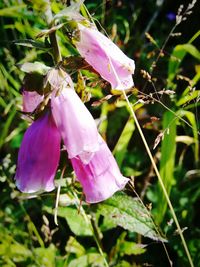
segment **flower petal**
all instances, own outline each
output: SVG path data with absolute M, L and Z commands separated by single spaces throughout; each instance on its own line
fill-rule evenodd
M 76 174 L 77 178 L 83 186 L 83 190 L 86 197 L 86 201 L 90 203 L 95 203 L 100 202 L 110 197 L 117 191 L 123 189 L 126 184 L 129 180 L 128 178 L 122 176 L 119 169 L 115 159 L 112 154 L 107 145 L 99 135 L 100 149 L 96 153 L 88 164 L 83 164 L 81 160 L 77 157 L 71 159 L 72 165 Z
M 69 158 L 79 156 L 84 163 L 88 163 L 92 157 L 95 151 L 97 151 L 99 147 L 98 140 L 98 133 L 96 125 L 94 120 L 92 116 L 76 93 L 73 88 L 63 88 L 57 97 L 55 93 L 51 99 L 51 104 L 53 116 L 63 139 L 66 148 L 68 153 Z
M 33 112 L 42 101 L 43 100 L 43 96 L 38 94 L 36 91 L 29 91 L 23 90 L 22 94 L 23 100 L 23 112 Z
M 26 131 L 19 151 L 17 169 L 15 177 L 17 186 L 21 192 L 31 193 L 43 190 L 50 191 L 54 189 L 54 178 L 57 168 L 59 162 L 60 154 L 60 146 L 61 138 L 54 121 L 52 116 L 50 112 L 48 112 L 34 122 Z
M 97 30 L 94 28 L 90 28 L 86 27 L 79 23 L 78 26 L 80 33 L 80 41 L 75 44 L 81 56 L 84 57 L 87 62 L 106 80 L 111 83 L 112 88 L 115 89 L 122 90 L 131 88 L 133 85 L 132 73 L 133 75 L 135 68 L 135 64 L 133 60 L 129 58 L 109 39 Z

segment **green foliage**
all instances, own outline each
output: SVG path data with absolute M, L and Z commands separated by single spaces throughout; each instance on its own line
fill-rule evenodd
M 171 112 L 167 112 L 164 114 L 163 123 L 163 132 L 161 148 L 160 170 L 160 173 L 167 191 L 170 196 L 171 187 L 175 184 L 174 173 L 175 162 L 176 142 L 176 117 Z M 167 207 L 167 203 L 165 197 L 161 188 L 159 184 L 158 187 L 158 191 L 156 195 L 156 196 L 159 200 L 157 204 L 156 219 L 157 222 L 160 223 L 162 222 L 164 214 L 165 214 Z
M 177 266 L 188 266 L 187 260 L 162 191 L 156 180 L 151 165 L 122 95 L 112 92 L 109 87 L 79 56 L 71 41 L 77 35 L 73 31 L 75 24 L 74 20 L 80 19 L 79 6 L 82 15 L 94 21 L 100 30 L 104 27 L 108 35 L 128 55 L 136 61 L 136 71 L 134 77 L 136 89 L 127 93 L 157 164 L 162 178 L 177 214 L 195 265 L 199 265 L 199 203 L 200 199 L 199 164 L 199 91 L 200 70 L 199 66 L 200 54 L 198 46 L 200 33 L 197 22 L 198 14 L 196 6 L 193 10 L 190 19 L 182 21 L 177 30 L 181 32 L 182 36 L 175 32 L 167 36 L 176 22 L 167 20 L 167 13 L 172 10 L 176 13 L 179 4 L 161 1 L 144 1 L 143 5 L 138 1 L 85 1 L 85 5 L 80 5 L 83 1 L 75 2 L 71 7 L 67 7 L 66 1 L 51 1 L 51 6 L 47 0 L 25 1 L 8 0 L 0 2 L 0 57 L 1 61 L 0 66 L 0 176 L 0 266 L 7 267 L 54 267 L 105 266 L 105 259 L 111 266 L 124 267 L 148 265 L 153 266 L 169 266 L 163 245 L 165 244 L 172 262 Z M 29 197 L 17 191 L 13 179 L 15 173 L 18 149 L 30 118 L 26 116 L 26 120 L 22 120 L 21 105 L 21 89 L 27 83 L 32 85 L 31 90 L 43 88 L 44 76 L 54 64 L 49 35 L 56 33 L 63 59 L 60 65 L 74 77 L 77 91 L 97 121 L 100 133 L 107 141 L 115 156 L 119 166 L 124 174 L 134 179 L 134 191 L 131 184 L 126 187 L 125 193 L 117 193 L 111 198 L 99 204 L 89 205 L 79 201 L 73 196 L 70 203 L 61 203 L 61 197 L 74 190 L 81 199 L 80 187 L 71 183 L 72 174 L 69 164 L 63 180 L 58 211 L 58 227 L 54 223 L 55 192 Z M 144 203 L 153 202 L 152 208 L 146 209 Z M 145 70 L 147 74 L 141 77 L 140 70 Z M 160 233 L 159 226 L 164 231 L 166 238 Z M 51 7 L 53 13 L 53 18 L 48 14 Z M 134 195 L 135 189 L 141 199 Z M 170 41 L 161 47 L 169 37 Z M 61 165 L 67 160 L 64 156 Z M 66 23 L 66 18 L 72 21 Z M 184 5 L 184 1 L 177 1 Z
M 127 148 L 133 133 L 135 129 L 133 120 L 129 118 L 117 142 L 113 151 L 114 156 L 115 155 L 117 162 L 119 166 L 120 168 L 122 164 L 122 163 L 127 152 Z
M 58 212 L 58 216 L 61 217 L 65 218 L 69 226 L 71 231 L 77 236 L 91 236 L 92 234 L 91 228 L 89 227 L 85 221 L 83 216 L 79 213 L 75 207 L 59 207 Z M 45 207 L 45 211 L 52 213 L 50 208 Z
M 114 225 L 118 225 L 129 231 L 138 233 L 142 235 L 150 238 L 155 240 L 166 241 L 159 233 L 155 227 L 155 225 L 148 211 L 138 200 L 121 193 L 116 194 L 112 197 L 102 203 L 97 205 L 97 212 L 103 216 L 107 217 L 107 222 L 110 220 Z

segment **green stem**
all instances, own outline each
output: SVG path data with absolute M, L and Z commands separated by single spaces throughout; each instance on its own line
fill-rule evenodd
M 60 51 L 58 44 L 56 33 L 56 30 L 49 35 L 50 41 L 52 48 L 53 55 L 54 61 L 55 64 L 59 64 L 58 63 L 63 60 L 62 59 Z M 50 29 L 53 25 L 52 21 L 53 17 L 52 11 L 51 8 L 50 1 L 47 1 L 47 4 L 45 13 L 46 21 L 48 25 L 48 26 Z
M 54 222 L 58 227 L 57 213 L 58 215 L 58 208 L 59 200 L 60 196 L 61 184 L 64 174 L 66 167 L 66 165 L 65 165 L 61 173 L 61 174 L 58 187 L 57 191 L 56 200 L 54 212 Z
M 98 236 L 96 233 L 96 231 L 92 222 L 91 221 L 91 220 L 87 214 L 86 213 L 82 206 L 78 207 L 77 205 L 78 210 L 79 209 L 85 220 L 85 221 L 90 228 L 93 234 L 93 236 L 97 245 L 99 252 L 103 258 L 104 259 L 104 263 L 106 267 L 109 267 L 108 263 L 106 259 L 100 244 Z M 74 191 L 72 192 L 74 196 L 77 201 L 78 204 L 79 199 L 76 193 Z
M 57 64 L 61 61 L 62 61 L 62 59 L 60 51 L 57 40 L 56 33 L 57 32 L 54 32 L 50 34 L 50 41 L 52 48 L 54 61 L 56 65 Z
M 141 128 L 134 111 L 124 90 L 123 89 L 123 94 L 127 103 L 134 120 L 135 120 L 136 125 L 141 137 L 147 152 L 150 159 L 155 172 L 158 178 L 158 180 L 160 184 L 166 199 L 169 207 L 171 211 L 171 213 L 177 228 L 179 234 L 189 262 L 191 267 L 194 267 L 194 265 L 189 251 L 184 237 L 180 226 L 178 220 L 171 202 L 167 192 L 164 184 L 157 167 L 152 154 L 150 150 L 144 135 Z

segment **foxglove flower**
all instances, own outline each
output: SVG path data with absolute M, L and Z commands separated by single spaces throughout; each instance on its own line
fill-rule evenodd
M 133 84 L 132 74 L 134 73 L 135 65 L 133 60 L 129 58 L 109 39 L 97 30 L 98 29 L 86 27 L 79 23 L 78 27 L 80 34 L 80 40 L 75 43 L 76 47 L 80 54 L 101 76 L 103 78 L 108 81 L 111 85 L 113 90 L 114 89 L 122 90 L 132 88 Z
M 17 186 L 21 192 L 31 193 L 43 190 L 46 191 L 50 191 L 54 189 L 54 177 L 58 166 L 60 155 L 60 144 L 61 138 L 58 130 L 53 119 L 51 112 L 48 112 L 38 119 L 29 127 L 25 133 L 19 152 L 18 158 L 17 169 L 15 177 Z
M 29 91 L 23 90 L 22 94 L 23 108 L 23 112 L 33 112 L 42 101 L 44 97 L 41 95 L 40 95 L 35 91 Z
M 97 151 L 99 147 L 98 140 L 98 133 L 96 125 L 94 120 L 92 116 L 76 93 L 73 87 L 73 84 L 68 74 L 65 78 L 63 85 L 58 91 L 54 89 L 51 99 L 51 107 L 53 116 L 57 126 L 60 132 L 66 148 L 70 159 L 79 156 L 84 163 L 88 163 L 92 157 L 95 151 Z
M 86 197 L 86 201 L 90 203 L 95 203 L 100 202 L 110 197 L 117 191 L 123 189 L 126 184 L 129 180 L 121 174 L 118 166 L 112 154 L 107 145 L 99 134 L 99 141 L 100 147 L 88 164 L 84 164 L 79 157 L 72 158 L 71 160 L 73 168 L 77 177 L 83 188 L 84 193 Z

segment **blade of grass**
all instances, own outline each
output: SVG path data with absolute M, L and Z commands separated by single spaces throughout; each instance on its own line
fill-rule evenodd
M 197 125 L 196 121 L 195 116 L 192 112 L 183 110 L 180 110 L 179 112 L 181 115 L 186 117 L 192 126 L 192 128 L 194 139 L 194 149 L 195 161 L 198 162 L 199 160 L 199 147 L 198 132 Z
M 177 228 L 177 230 L 179 234 L 184 248 L 189 262 L 191 267 L 195 267 L 194 266 L 189 250 L 184 237 L 176 215 L 172 204 L 169 197 L 166 189 L 162 179 L 155 162 L 153 158 L 153 156 L 150 150 L 144 135 L 136 116 L 134 111 L 124 90 L 123 93 L 123 94 L 127 103 L 131 113 L 141 137 L 147 152 L 150 159 L 156 175 L 160 184 L 164 194 L 169 207 L 173 218 Z
M 134 122 L 131 118 L 130 117 L 125 125 L 123 130 L 117 142 L 117 143 L 114 148 L 113 153 L 114 154 L 118 164 L 119 168 L 120 168 L 124 159 L 127 149 L 127 147 L 129 143 L 133 133 L 135 129 Z
M 162 141 L 161 149 L 160 170 L 160 174 L 165 187 L 168 194 L 169 196 L 173 184 L 174 182 L 174 175 L 173 177 L 175 161 L 176 143 L 176 118 L 171 112 L 167 111 L 164 115 L 163 120 L 164 138 Z M 158 201 L 156 209 L 157 209 L 157 213 L 156 217 L 157 219 L 157 223 L 160 224 L 161 223 L 166 211 L 167 207 L 167 202 L 162 189 L 160 185 L 157 186 L 159 186 L 157 194 L 159 201 Z
M 3 146 L 4 142 L 9 130 L 9 128 L 14 118 L 16 113 L 16 109 L 13 108 L 10 113 L 8 117 L 2 130 L 1 129 L 0 144 L 0 149 Z
M 106 267 L 109 267 L 109 265 L 106 259 L 100 244 L 99 239 L 96 234 L 96 229 L 95 231 L 94 226 L 91 221 L 91 220 L 87 214 L 86 213 L 84 209 L 81 204 L 80 206 L 78 203 L 80 202 L 78 197 L 75 191 L 72 191 L 72 193 L 76 200 L 76 204 L 77 208 L 82 214 L 85 220 L 85 221 L 87 224 L 91 229 L 93 233 L 93 236 L 97 245 L 99 252 L 103 258 L 104 259 L 104 263 Z

